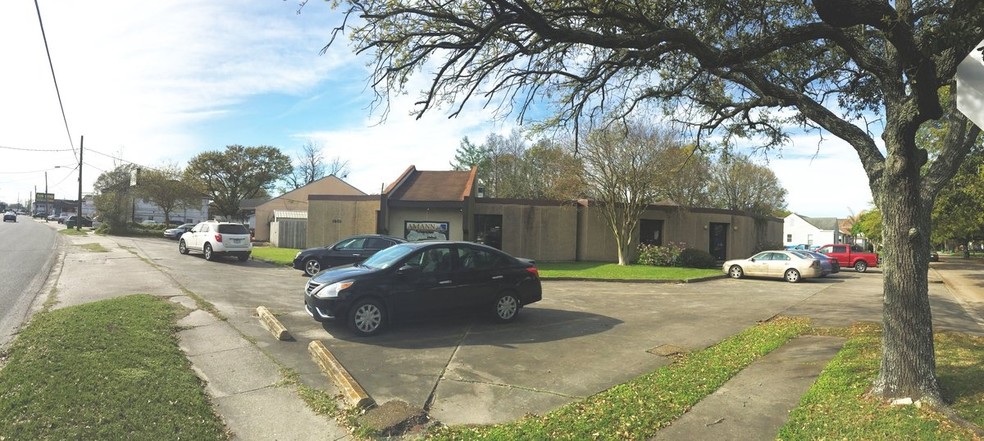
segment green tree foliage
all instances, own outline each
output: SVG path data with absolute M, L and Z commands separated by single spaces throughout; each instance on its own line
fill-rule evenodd
M 202 152 L 191 159 L 184 172 L 185 180 L 199 191 L 209 196 L 217 213 L 229 219 L 237 218 L 240 211 L 240 202 L 245 199 L 255 198 L 266 194 L 273 184 L 291 172 L 293 168 L 290 157 L 284 154 L 277 148 L 268 146 L 246 147 L 239 145 L 230 145 L 223 151 L 214 151 Z
M 879 209 L 873 208 L 859 214 L 856 219 L 851 228 L 851 234 L 857 236 L 862 236 L 866 239 L 877 249 L 883 241 L 882 234 L 882 215 Z
M 984 31 L 984 3 L 979 0 L 931 0 L 695 1 L 460 0 L 421 2 L 416 0 L 352 1 L 334 3 L 359 20 L 344 21 L 351 29 L 338 28 L 358 50 L 372 56 L 370 82 L 380 101 L 405 94 L 413 76 L 425 71 L 431 77 L 412 111 L 418 116 L 443 104 L 454 104 L 453 117 L 473 96 L 525 118 L 532 105 L 555 111 L 543 124 L 580 126 L 602 116 L 626 117 L 650 106 L 662 106 L 676 118 L 692 125 L 700 140 L 715 131 L 726 136 L 761 137 L 767 147 L 782 145 L 791 126 L 837 136 L 853 147 L 867 175 L 876 206 L 883 212 L 884 292 L 884 349 L 873 394 L 887 399 L 908 397 L 935 405 L 944 404 L 935 369 L 932 317 L 928 297 L 928 248 L 934 198 L 952 177 L 981 132 L 956 111 L 954 100 L 939 100 L 938 90 L 952 86 L 958 63 L 978 44 Z M 931 157 L 915 140 L 920 126 L 940 120 L 949 121 L 939 154 Z M 874 128 L 856 122 L 878 120 Z
M 484 187 L 486 197 L 521 199 L 536 199 L 569 200 L 582 196 L 585 187 L 582 178 L 583 168 L 580 161 L 563 145 L 543 138 L 529 147 L 521 131 L 513 130 L 508 137 L 493 133 L 488 136 L 484 144 L 476 145 L 465 136 L 456 152 L 455 159 L 451 164 L 455 170 L 467 170 L 474 166 L 478 166 L 477 177 L 479 186 Z
M 182 180 L 183 174 L 181 169 L 172 164 L 155 169 L 141 169 L 137 180 L 136 195 L 141 198 L 158 206 L 164 213 L 165 225 L 171 220 L 170 216 L 172 211 L 187 207 L 199 207 L 204 194 Z
M 787 193 L 772 170 L 765 166 L 755 163 L 747 156 L 722 153 L 717 161 L 712 165 L 710 173 L 710 198 L 714 207 L 746 212 L 759 216 L 778 216 L 786 207 L 785 197 Z
M 673 171 L 680 166 L 667 160 L 679 157 L 673 154 L 681 147 L 676 133 L 662 128 L 635 123 L 627 126 L 615 125 L 590 132 L 580 143 L 579 154 L 584 163 L 585 175 L 589 195 L 600 203 L 595 206 L 603 216 L 616 242 L 619 265 L 627 265 L 635 231 L 642 214 L 650 204 L 666 198 L 673 183 Z
M 110 171 L 102 173 L 97 179 L 94 184 L 95 195 L 94 200 L 96 210 L 103 223 L 107 225 L 112 231 L 124 231 L 132 217 L 133 199 L 135 195 L 131 185 L 132 177 L 136 174 L 138 167 L 132 164 L 122 164 Z

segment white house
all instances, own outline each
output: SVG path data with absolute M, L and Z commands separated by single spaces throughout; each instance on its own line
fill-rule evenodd
M 838 219 L 833 217 L 813 218 L 792 213 L 784 218 L 783 236 L 784 246 L 794 246 L 802 244 L 810 246 L 819 246 L 834 243 L 842 243 L 849 238 L 839 228 L 840 223 Z

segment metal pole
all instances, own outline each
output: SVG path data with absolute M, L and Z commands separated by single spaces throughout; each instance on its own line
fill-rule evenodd
M 78 191 L 78 208 L 76 226 L 76 231 L 81 231 L 82 217 L 82 207 L 83 203 L 82 196 L 82 176 L 83 154 L 83 150 L 84 136 L 80 136 L 79 163 Z
M 48 175 L 46 170 L 45 172 L 45 207 L 44 218 L 46 223 L 48 222 L 48 218 L 50 215 L 50 206 L 51 202 L 48 196 Z

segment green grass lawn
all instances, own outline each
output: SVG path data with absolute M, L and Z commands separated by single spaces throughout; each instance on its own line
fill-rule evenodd
M 913 406 L 890 406 L 865 396 L 878 373 L 881 351 L 881 327 L 876 325 L 865 324 L 852 327 L 848 332 L 850 338 L 836 357 L 829 363 L 780 431 L 778 439 L 960 439 L 973 440 L 982 438 L 966 428 L 955 425 L 944 416 L 929 409 L 920 409 Z M 984 427 L 984 338 L 956 333 L 938 331 L 935 335 L 938 380 L 957 414 L 980 427 Z
M 295 256 L 300 249 L 288 248 L 282 248 L 263 246 L 255 246 L 252 252 L 252 256 L 255 260 L 259 260 L 281 265 L 291 265 Z
M 705 269 L 670 267 L 660 267 L 645 265 L 632 265 L 620 266 L 615 263 L 593 262 L 562 262 L 558 263 L 544 262 L 537 262 L 537 267 L 542 279 L 561 278 L 574 278 L 624 280 L 687 280 L 706 277 L 724 275 L 720 269 Z
M 200 381 L 190 368 L 188 361 L 178 347 L 175 334 L 175 318 L 181 307 L 168 301 L 145 295 L 136 295 L 40 313 L 16 339 L 6 355 L 6 363 L 0 371 L 0 440 L 69 439 L 187 439 L 198 440 L 227 438 L 222 420 L 214 414 Z

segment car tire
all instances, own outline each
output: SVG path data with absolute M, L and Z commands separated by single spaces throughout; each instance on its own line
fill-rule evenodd
M 521 306 L 520 300 L 510 293 L 505 293 L 498 296 L 495 301 L 492 308 L 493 318 L 496 322 L 504 323 L 514 321 L 518 314 Z
M 212 248 L 210 244 L 206 243 L 203 248 L 203 251 L 205 259 L 209 261 L 213 261 L 215 259 L 215 255 Z
M 784 279 L 788 282 L 792 283 L 796 283 L 801 280 L 801 276 L 798 270 L 794 269 L 788 269 L 784 274 Z
M 303 265 L 304 271 L 308 276 L 313 276 L 321 271 L 321 266 L 320 261 L 314 258 L 311 258 L 304 261 Z
M 728 275 L 732 278 L 737 279 L 741 279 L 744 275 L 742 268 L 738 265 L 732 265 L 729 269 Z
M 854 267 L 855 271 L 861 273 L 866 272 L 868 265 L 865 260 L 858 260 L 854 265 Z
M 367 299 L 355 303 L 349 311 L 348 318 L 348 325 L 358 336 L 370 336 L 378 334 L 382 329 L 385 323 L 386 315 L 385 311 L 380 302 L 374 299 Z
M 179 240 L 179 244 L 178 247 L 179 253 L 185 255 L 189 254 L 189 250 L 184 240 L 182 239 L 183 240 Z

